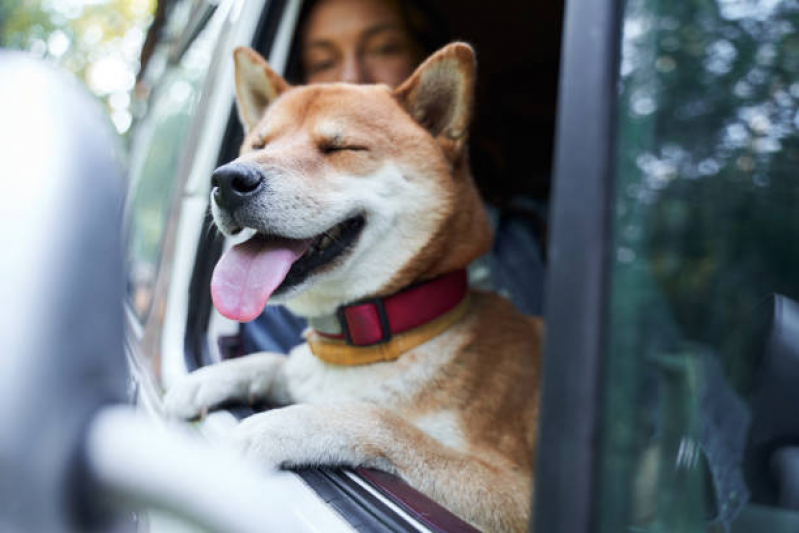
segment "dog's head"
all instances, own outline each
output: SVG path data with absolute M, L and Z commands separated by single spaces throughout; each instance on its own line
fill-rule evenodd
M 252 236 L 226 253 L 216 267 L 211 289 L 217 309 L 230 318 L 245 321 L 259 315 L 269 297 L 308 317 L 333 313 L 337 306 L 362 298 L 393 292 L 408 284 L 463 267 L 490 248 L 491 234 L 482 205 L 469 173 L 466 140 L 471 111 L 475 61 L 471 47 L 455 42 L 434 54 L 402 85 L 393 91 L 384 85 L 325 84 L 291 87 L 256 52 L 242 47 L 235 51 L 237 109 L 247 133 L 238 159 L 216 170 L 212 179 L 212 214 L 223 234 Z

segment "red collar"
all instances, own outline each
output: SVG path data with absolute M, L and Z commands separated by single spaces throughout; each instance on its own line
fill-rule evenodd
M 413 285 L 389 296 L 363 300 L 337 308 L 336 317 L 343 333 L 331 334 L 315 330 L 321 337 L 325 338 L 345 340 L 350 346 L 368 346 L 387 342 L 395 335 L 411 330 L 430 322 L 451 310 L 463 301 L 468 291 L 468 283 L 466 269 L 461 269 L 443 275 L 432 280 Z

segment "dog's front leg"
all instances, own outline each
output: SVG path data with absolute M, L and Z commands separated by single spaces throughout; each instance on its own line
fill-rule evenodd
M 415 488 L 481 528 L 490 531 L 526 531 L 530 508 L 532 479 L 529 472 L 524 472 L 498 457 L 470 455 L 444 445 L 398 415 L 378 406 L 362 403 L 323 404 L 300 404 L 256 414 L 242 421 L 233 433 L 234 445 L 250 457 L 271 467 L 330 466 L 371 467 L 399 475 Z
M 272 353 L 258 353 L 201 368 L 185 376 L 167 391 L 164 400 L 164 409 L 169 416 L 190 419 L 203 415 L 208 409 L 232 402 L 248 402 L 265 401 L 278 405 L 290 404 L 290 398 L 277 375 L 282 372 L 285 356 Z

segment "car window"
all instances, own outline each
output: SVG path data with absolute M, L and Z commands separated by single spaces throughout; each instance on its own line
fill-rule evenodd
M 176 195 L 181 177 L 181 162 L 189 137 L 191 125 L 198 117 L 199 113 L 195 113 L 212 58 L 214 47 L 224 19 L 214 16 L 205 26 L 194 41 L 175 63 L 167 68 L 152 98 L 147 118 L 139 126 L 131 157 L 131 186 L 128 209 L 128 297 L 134 311 L 143 321 L 150 307 L 169 214 L 177 200 Z
M 612 235 L 603 380 L 602 427 L 596 491 L 597 531 L 699 531 L 736 526 L 754 504 L 772 508 L 783 505 L 770 478 L 751 454 L 755 430 L 764 415 L 757 400 L 760 389 L 775 385 L 758 381 L 769 353 L 768 329 L 773 326 L 775 294 L 799 302 L 799 179 L 799 4 L 786 1 L 719 0 L 700 2 L 657 2 L 650 0 L 627 0 L 622 19 L 615 178 L 611 219 Z M 795 409 L 776 400 L 770 410 Z M 761 523 L 759 530 L 776 531 Z

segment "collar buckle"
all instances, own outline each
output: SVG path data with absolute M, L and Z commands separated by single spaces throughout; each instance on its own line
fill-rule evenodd
M 348 345 L 361 347 L 384 343 L 393 338 L 387 312 L 382 298 L 369 298 L 337 308 L 336 314 L 346 341 Z

